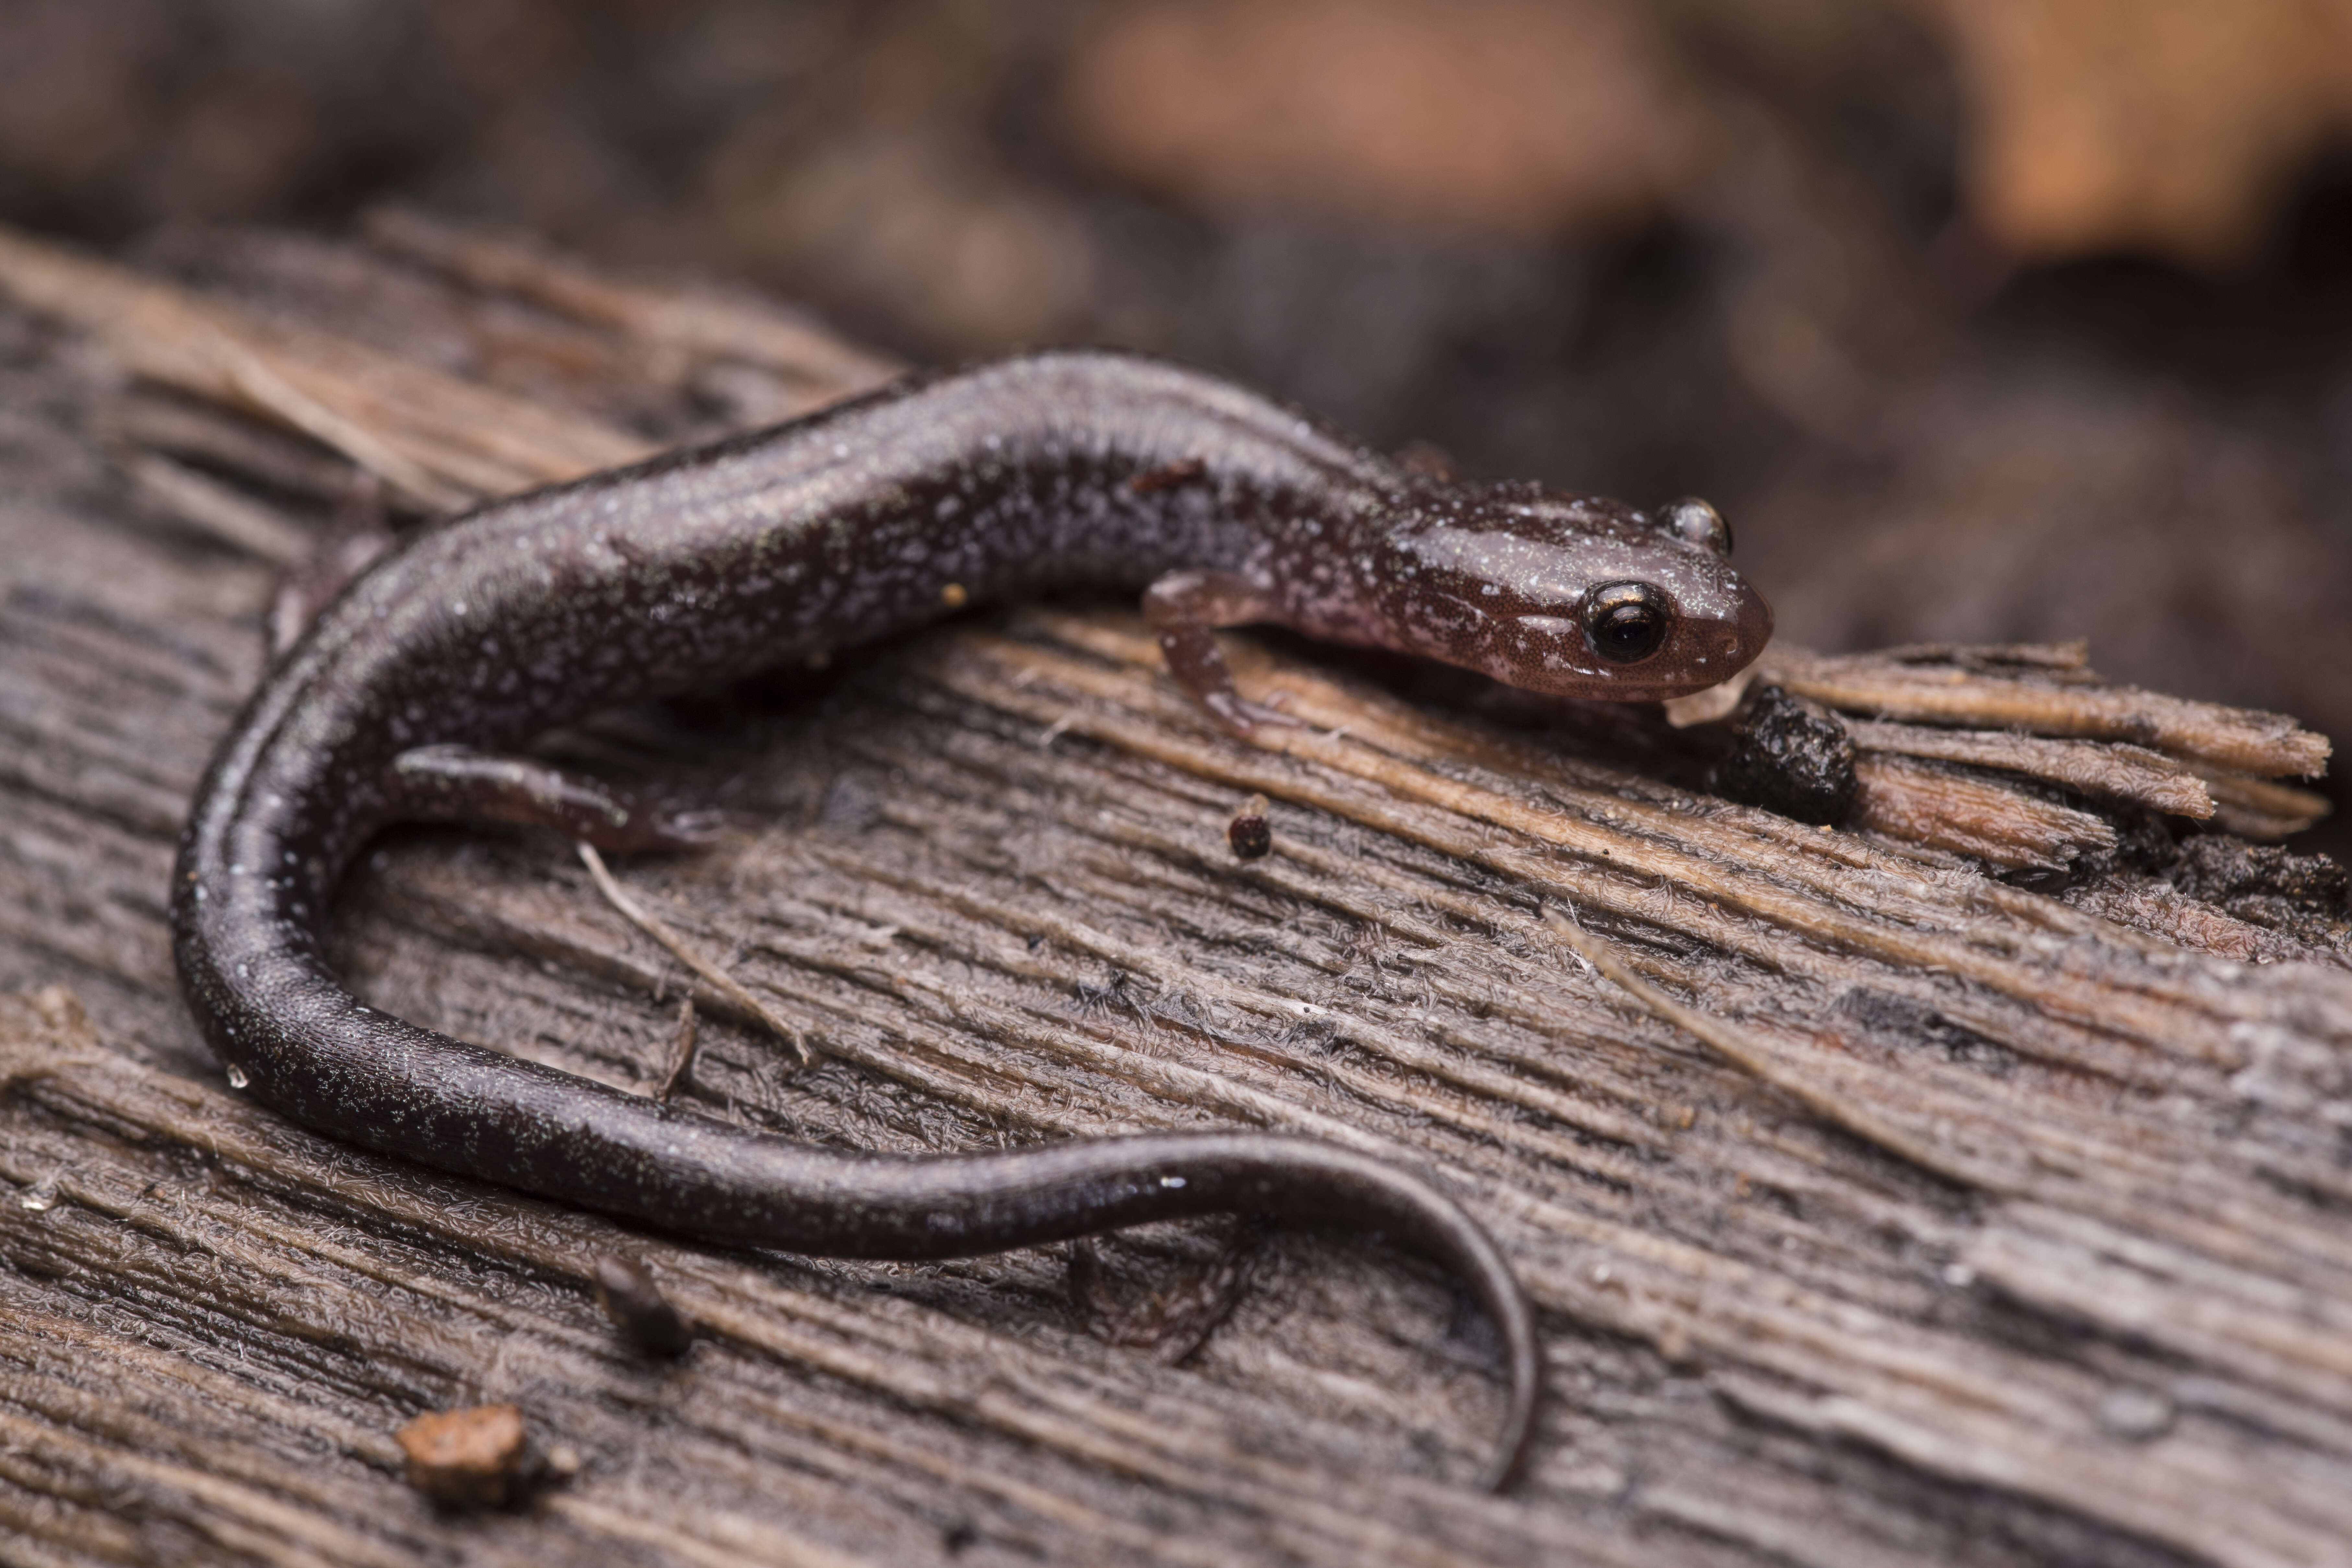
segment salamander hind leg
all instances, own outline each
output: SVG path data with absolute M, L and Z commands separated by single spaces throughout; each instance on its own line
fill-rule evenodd
M 278 659 L 299 641 L 322 609 L 353 579 L 393 548 L 396 541 L 388 528 L 377 525 L 343 531 L 320 546 L 311 555 L 284 571 L 275 586 L 266 621 L 269 658 Z
M 439 744 L 403 752 L 393 763 L 402 815 L 413 820 L 544 826 L 611 852 L 705 848 L 719 837 L 720 824 L 716 815 L 663 811 L 626 790 L 531 759 L 486 753 L 460 745 Z
M 1183 569 L 1160 577 L 1146 592 L 1141 602 L 1147 623 L 1157 635 L 1171 674 L 1187 693 L 1233 734 L 1247 740 L 1260 724 L 1297 727 L 1302 721 L 1272 707 L 1245 700 L 1239 693 L 1213 637 L 1215 628 L 1281 620 L 1281 607 L 1268 590 L 1238 573 Z
M 292 563 L 282 573 L 275 587 L 267 617 L 268 656 L 274 661 L 293 647 L 324 608 L 347 584 L 396 546 L 381 483 L 370 476 L 354 476 L 350 491 L 338 502 L 335 526 L 306 559 Z

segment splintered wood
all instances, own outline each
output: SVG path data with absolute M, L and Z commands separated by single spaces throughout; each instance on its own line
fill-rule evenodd
M 1839 714 L 1858 752 L 1859 790 L 1847 826 L 2009 870 L 2074 871 L 2117 848 L 2116 827 L 2096 812 L 2075 809 L 2052 791 L 2081 795 L 2094 807 L 2131 807 L 2213 826 L 2251 839 L 2273 843 L 2312 826 L 2331 810 L 2326 797 L 2277 780 L 2324 773 L 2331 743 L 2285 716 L 2176 699 L 2102 681 L 2088 667 L 2088 648 L 2074 645 L 1931 646 L 1831 658 L 1777 645 L 1735 682 L 1667 705 L 1672 722 L 1685 727 L 1730 719 L 1749 689 L 1767 682 Z
M 2057 784 L 2105 800 L 2132 803 L 2200 821 L 2217 817 L 2221 827 L 2250 837 L 2275 840 L 2311 826 L 2330 809 L 2325 796 L 2268 781 L 2324 773 L 2331 743 L 2289 717 L 2177 699 L 2100 681 L 2088 668 L 2085 647 L 2070 646 L 1906 649 L 1832 658 L 1776 647 L 1761 663 L 1759 677 L 1828 707 L 1884 721 L 1856 727 L 1856 744 L 1865 750 L 1972 764 Z
M 355 873 L 337 911 L 337 963 L 374 1006 L 700 1113 L 833 1145 L 906 1153 L 1238 1123 L 1307 1132 L 1429 1173 L 1491 1226 L 1544 1313 L 1550 1402 L 1528 1483 L 1496 1500 L 1466 1489 L 1501 1400 L 1490 1343 L 1440 1277 L 1365 1240 L 1222 1225 L 927 1267 L 730 1253 L 362 1153 L 293 1128 L 237 1094 L 196 1041 L 175 989 L 163 922 L 179 819 L 219 734 L 257 677 L 274 561 L 337 521 L 336 452 L 476 482 L 328 321 L 272 322 L 238 343 L 265 368 L 243 381 L 143 341 L 226 307 L 152 279 L 0 243 L 0 292 L 88 324 L 148 385 L 76 370 L 54 336 L 0 309 L 0 1553 L 44 1563 L 2323 1563 L 2352 1541 L 2352 962 L 2336 868 L 2191 826 L 2281 826 L 2326 744 L 2286 721 L 2108 687 L 2079 649 L 1911 649 L 1840 659 L 1776 652 L 1761 673 L 1851 732 L 1863 788 L 1836 829 L 1701 793 L 1716 727 L 1613 715 L 1605 732 L 1403 698 L 1336 654 L 1234 638 L 1244 691 L 1307 721 L 1241 745 L 1205 724 L 1128 606 L 1013 607 L 863 656 L 817 692 L 620 718 L 562 737 L 570 757 L 743 825 L 715 854 L 617 860 L 605 869 L 674 941 L 628 920 L 565 846 L 523 834 L 390 835 Z M 614 364 L 706 387 L 697 293 L 681 316 L 578 265 L 433 227 L 379 227 L 399 261 L 352 250 L 352 267 L 437 269 L 462 321 L 478 290 L 660 352 L 614 355 L 576 405 L 544 389 L 527 420 L 465 404 L 510 477 L 576 468 Z M 437 1509 L 410 1489 L 400 1440 L 432 1412 L 510 1406 L 542 1462 L 525 1502 Z M 645 1354 L 597 1300 L 600 1264 L 625 1256 L 694 1330 L 677 1360 Z M 846 347 L 780 367 L 803 327 L 769 312 L 737 363 L 762 399 L 871 363 Z M 300 387 L 359 440 L 248 391 Z M 136 447 L 110 493 L 102 442 Z

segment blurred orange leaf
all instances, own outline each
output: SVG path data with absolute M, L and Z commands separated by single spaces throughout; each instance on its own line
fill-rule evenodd
M 1067 122 L 1081 153 L 1119 175 L 1217 211 L 1302 211 L 1391 227 L 1438 226 L 1532 236 L 1638 216 L 1654 206 L 1679 154 L 1684 124 L 1640 23 L 1605 0 L 1149 0 L 1121 10 L 1076 54 L 1066 85 Z
M 2352 121 L 2352 0 L 1919 0 L 1952 38 L 1971 113 L 1966 172 L 1975 218 L 1993 239 L 2024 258 L 2050 258 L 2105 251 L 2145 250 L 2210 267 L 2234 261 L 2258 243 L 2280 198 L 2318 145 Z

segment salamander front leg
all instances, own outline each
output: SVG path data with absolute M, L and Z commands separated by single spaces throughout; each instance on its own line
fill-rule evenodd
M 1195 700 L 1233 734 L 1247 740 L 1260 723 L 1298 727 L 1302 721 L 1272 707 L 1245 700 L 1238 692 L 1213 635 L 1215 628 L 1281 620 L 1282 608 L 1268 590 L 1239 574 L 1219 571 L 1183 570 L 1168 574 L 1152 584 L 1141 600 L 1147 624 L 1157 634 L 1172 677 Z
M 550 827 L 607 852 L 703 848 L 717 839 L 719 825 L 715 816 L 659 811 L 630 792 L 530 759 L 484 753 L 461 745 L 444 744 L 416 748 L 401 753 L 392 764 L 404 816 L 414 820 L 472 824 L 497 823 Z

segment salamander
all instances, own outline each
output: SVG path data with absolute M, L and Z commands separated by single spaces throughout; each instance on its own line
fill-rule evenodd
M 540 824 L 610 850 L 704 847 L 710 827 L 516 752 L 555 723 L 761 668 L 818 660 L 975 604 L 1069 587 L 1137 591 L 1175 680 L 1235 736 L 1294 720 L 1239 697 L 1212 634 L 1251 622 L 1439 658 L 1535 689 L 1592 699 L 1662 699 L 1714 684 L 1755 658 L 1770 634 L 1769 608 L 1728 566 L 1729 530 L 1703 501 L 1648 512 L 1531 485 L 1459 482 L 1372 453 L 1278 403 L 1206 374 L 1139 356 L 1077 351 L 1033 354 L 907 382 L 789 424 L 491 503 L 383 558 L 347 585 L 272 669 L 235 723 L 194 799 L 172 889 L 175 957 L 187 1003 L 233 1082 L 302 1124 L 379 1151 L 703 1237 L 814 1255 L 908 1259 L 964 1256 L 1179 1217 L 1234 1211 L 1370 1230 L 1455 1269 L 1498 1327 L 1510 1384 L 1502 1436 L 1483 1480 L 1499 1488 L 1522 1466 L 1533 1435 L 1541 1366 L 1533 1315 L 1503 1254 L 1465 1209 L 1419 1175 L 1322 1141 L 1257 1131 L 1160 1132 L 980 1154 L 910 1158 L 836 1152 L 761 1133 L 434 1032 L 361 1004 L 327 964 L 321 937 L 336 883 L 369 837 L 395 821 Z

